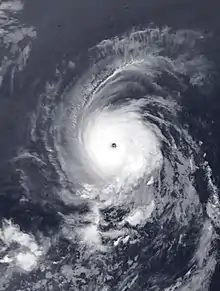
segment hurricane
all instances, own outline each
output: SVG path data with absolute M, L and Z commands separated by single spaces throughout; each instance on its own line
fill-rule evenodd
M 193 118 L 185 101 L 199 95 L 201 99 L 212 90 L 215 73 L 214 65 L 202 51 L 202 47 L 208 36 L 199 31 L 185 30 L 174 30 L 168 27 L 158 28 L 153 26 L 142 29 L 135 28 L 123 34 L 104 40 L 57 68 L 52 79 L 48 81 L 39 95 L 36 107 L 28 115 L 29 122 L 26 126 L 26 143 L 18 149 L 11 162 L 18 171 L 19 179 L 25 194 L 19 201 L 21 212 L 27 213 L 32 225 L 37 221 L 38 229 L 20 225 L 21 221 L 7 217 L 3 219 L 0 234 L 2 247 L 0 263 L 6 275 L 6 290 L 62 290 L 138 291 L 209 290 L 210 282 L 217 263 L 217 248 L 219 220 L 219 210 L 218 189 L 213 178 L 212 171 L 202 146 L 204 142 L 192 133 L 190 125 Z M 18 272 L 21 278 L 15 289 L 10 286 Z M 42 192 L 35 193 L 37 183 L 42 183 Z M 204 191 L 207 199 L 203 199 Z M 45 214 L 49 220 L 44 219 Z

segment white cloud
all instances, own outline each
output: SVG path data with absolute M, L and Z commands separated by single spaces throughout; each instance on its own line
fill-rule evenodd
M 36 240 L 32 235 L 22 232 L 19 227 L 8 220 L 3 221 L 2 229 L 0 229 L 0 239 L 9 249 L 5 255 L 0 259 L 0 263 L 4 263 L 12 265 L 21 269 L 25 271 L 30 271 L 34 269 L 37 265 L 40 258 L 43 254 L 43 248 L 37 244 Z M 15 243 L 18 245 L 15 250 L 10 250 L 10 246 Z

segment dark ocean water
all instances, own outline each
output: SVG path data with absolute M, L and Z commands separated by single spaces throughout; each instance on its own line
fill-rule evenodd
M 139 0 L 133 1 L 111 0 L 113 1 L 89 0 L 44 0 L 32 1 L 3 1 L 0 5 L 0 36 L 2 40 L 0 45 L 1 75 L 0 100 L 0 215 L 3 230 L 5 221 L 11 221 L 20 227 L 20 232 L 33 235 L 36 240 L 22 238 L 29 243 L 23 245 L 24 250 L 32 243 L 35 251 L 39 252 L 40 264 L 32 270 L 19 270 L 19 266 L 10 266 L 5 259 L 8 250 L 11 257 L 18 251 L 19 239 L 13 239 L 5 245 L 0 232 L 0 290 L 12 291 L 17 290 L 88 290 L 140 290 L 194 290 L 192 289 L 166 289 L 165 281 L 175 276 L 175 268 L 184 273 L 189 258 L 193 251 L 193 241 L 191 249 L 190 239 L 186 240 L 187 246 L 182 253 L 178 253 L 175 263 L 167 265 L 164 277 L 158 278 L 159 263 L 167 259 L 168 255 L 161 256 L 160 260 L 152 263 L 151 268 L 147 267 L 148 253 L 142 256 L 142 265 L 147 268 L 140 269 L 140 287 L 123 289 L 120 280 L 126 281 L 126 276 L 132 281 L 132 274 L 125 275 L 117 271 L 111 270 L 112 279 L 107 280 L 108 273 L 104 268 L 102 277 L 97 270 L 97 282 L 91 275 L 91 280 L 86 281 L 87 275 L 81 275 L 80 280 L 85 281 L 84 285 L 70 279 L 72 272 L 64 266 L 74 265 L 81 255 L 75 242 L 71 244 L 66 237 L 60 237 L 59 233 L 64 220 L 73 213 L 84 215 L 88 209 L 83 203 L 64 203 L 57 194 L 61 189 L 59 176 L 54 168 L 49 169 L 50 160 L 44 157 L 44 147 L 41 128 L 34 128 L 31 117 L 39 108 L 39 102 L 47 86 L 59 80 L 62 71 L 66 71 L 61 88 L 67 87 L 71 82 L 72 76 L 80 75 L 87 66 L 86 56 L 89 49 L 101 42 L 134 30 L 142 30 L 149 27 L 170 27 L 172 31 L 185 30 L 202 31 L 206 36 L 202 42 L 200 54 L 206 57 L 212 65 L 210 83 L 200 95 L 194 88 L 184 91 L 182 105 L 186 110 L 182 110 L 180 118 L 182 124 L 187 124 L 190 135 L 195 139 L 201 141 L 201 148 L 212 171 L 210 175 L 217 194 L 220 187 L 220 90 L 219 76 L 220 70 L 220 2 L 216 1 L 161 0 L 147 1 Z M 219 242 L 217 238 L 212 246 L 216 253 L 215 257 L 216 263 L 210 279 L 210 289 L 201 284 L 201 290 L 220 291 L 220 272 L 218 260 L 219 256 Z M 209 189 L 200 172 L 197 172 L 196 179 L 200 201 L 204 208 L 207 202 Z M 187 235 L 196 241 L 198 227 L 193 224 Z M 115 257 L 109 259 L 109 264 L 116 265 L 117 256 L 122 256 L 128 252 L 119 250 Z M 138 246 L 129 248 L 130 257 L 138 255 L 139 251 Z M 83 263 L 84 270 L 90 270 L 90 258 L 86 257 Z M 149 231 L 153 240 L 159 229 L 159 224 Z M 152 274 L 151 283 L 144 283 L 146 277 L 145 270 Z M 103 268 L 102 259 L 97 258 L 96 266 L 99 271 Z M 219 220 L 215 217 L 214 230 L 219 235 Z M 48 273 L 43 260 L 52 262 Z M 34 130 L 38 137 L 34 140 L 30 138 Z M 160 282 L 157 288 L 153 288 L 153 280 Z M 102 280 L 108 283 L 109 289 L 103 285 L 101 289 Z M 144 242 L 140 242 L 139 248 L 145 249 Z M 64 272 L 69 279 L 62 282 Z M 40 105 L 43 108 L 47 106 L 43 101 Z M 129 261 L 126 254 L 123 261 Z M 59 90 L 55 100 L 59 100 Z M 126 263 L 119 268 L 127 268 Z M 66 253 L 72 254 L 66 259 Z M 17 230 L 12 227 L 12 234 Z M 65 261 L 60 265 L 61 258 Z M 75 69 L 75 63 L 80 63 Z M 43 251 L 38 246 L 43 245 Z M 23 150 L 29 148 L 28 153 Z M 45 253 L 42 260 L 41 253 Z M 205 252 L 206 242 L 203 246 Z M 27 256 L 27 260 L 33 260 Z M 53 283 L 53 275 L 56 279 Z

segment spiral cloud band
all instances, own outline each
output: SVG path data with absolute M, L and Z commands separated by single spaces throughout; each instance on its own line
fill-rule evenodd
M 207 290 L 210 278 L 216 265 L 216 254 L 213 247 L 216 240 L 216 226 L 219 206 L 216 189 L 211 179 L 211 170 L 201 149 L 201 141 L 191 135 L 185 114 L 187 108 L 182 101 L 190 94 L 203 94 L 211 83 L 211 65 L 206 58 L 199 53 L 199 46 L 204 38 L 199 32 L 183 31 L 173 32 L 166 28 L 134 31 L 126 35 L 103 41 L 89 50 L 89 59 L 84 56 L 72 66 L 58 76 L 53 84 L 49 83 L 42 97 L 37 111 L 32 118 L 30 139 L 32 143 L 40 142 L 44 152 L 38 156 L 56 173 L 59 182 L 58 199 L 67 207 L 78 206 L 78 211 L 66 214 L 62 213 L 63 218 L 60 236 L 67 240 L 77 254 L 73 259 L 67 255 L 64 260 L 66 265 L 71 266 L 72 276 L 67 278 L 63 274 L 63 284 L 71 285 L 72 290 L 182 290 Z M 53 274 L 53 285 L 60 277 L 59 269 L 54 270 L 49 257 L 45 263 Z M 206 187 L 209 198 L 205 205 L 200 198 L 201 182 Z M 71 70 L 71 85 L 66 86 L 65 79 Z

